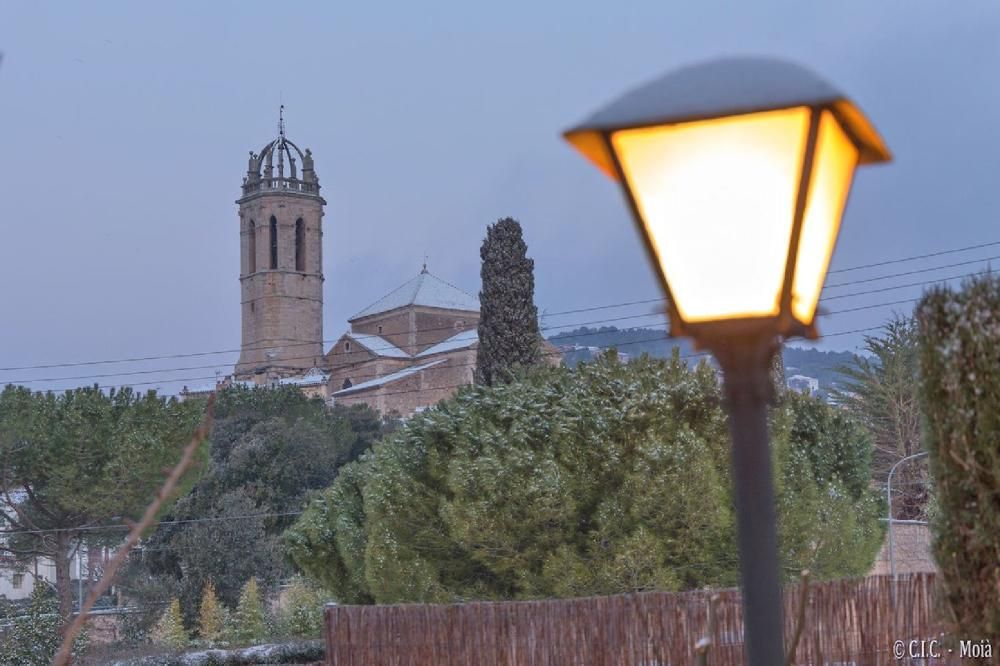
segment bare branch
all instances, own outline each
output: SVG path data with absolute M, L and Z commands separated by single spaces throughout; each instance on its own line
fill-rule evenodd
M 53 666 L 65 666 L 69 663 L 73 642 L 85 623 L 89 612 L 99 598 L 110 586 L 117 572 L 146 529 L 153 525 L 160 508 L 173 492 L 182 476 L 193 463 L 195 454 L 201 443 L 208 437 L 214 414 L 215 393 L 209 397 L 204 418 L 183 452 L 180 460 L 170 473 L 152 501 L 147 507 L 140 521 L 132 527 L 123 545 L 108 564 L 103 576 L 91 589 L 79 612 L 65 632 L 61 646 L 53 662 Z
M 32 505 L 52 520 L 58 521 L 58 518 L 46 507 L 38 499 L 31 488 L 31 485 L 22 479 L 21 483 L 24 490 L 32 502 Z
M 0 551 L 4 552 L 8 552 L 18 556 L 28 556 L 51 557 L 52 553 L 35 549 L 19 550 L 12 547 L 7 544 L 0 543 Z

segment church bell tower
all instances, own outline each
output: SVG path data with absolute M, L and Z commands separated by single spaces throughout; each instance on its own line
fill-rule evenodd
M 283 106 L 277 138 L 265 145 L 259 153 L 250 153 L 248 169 L 242 185 L 242 196 L 237 201 L 240 219 L 242 344 L 240 357 L 235 370 L 237 378 L 265 380 L 302 374 L 309 369 L 323 366 L 322 289 L 322 222 L 324 202 L 310 149 L 302 152 L 285 134 Z

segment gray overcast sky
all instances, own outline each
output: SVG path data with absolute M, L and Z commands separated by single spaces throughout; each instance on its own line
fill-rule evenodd
M 0 367 L 227 349 L 239 347 L 238 222 L 235 204 L 248 153 L 273 138 L 281 98 L 291 139 L 313 151 L 325 198 L 325 338 L 337 337 L 351 314 L 416 274 L 426 251 L 432 272 L 474 293 L 479 287 L 478 251 L 485 225 L 506 214 L 521 219 L 536 267 L 536 303 L 550 312 L 659 296 L 617 189 L 563 143 L 558 132 L 618 93 L 675 66 L 719 55 L 764 54 L 790 58 L 810 67 L 848 92 L 878 126 L 896 157 L 892 165 L 862 170 L 856 180 L 833 268 L 1000 240 L 1000 130 L 1000 4 L 994 0 L 865 2 L 534 2 L 319 3 L 191 2 L 4 3 L 0 12 L 0 94 L 2 229 L 0 244 Z M 0 372 L 0 381 L 198 366 L 235 359 L 231 355 L 119 366 Z M 826 333 L 880 324 L 893 310 L 886 307 L 823 318 Z M 919 287 L 829 302 L 830 310 L 915 297 Z M 643 307 L 548 318 L 553 326 L 645 313 Z M 195 369 L 104 379 L 102 383 L 210 376 L 215 371 Z M 902 270 L 999 255 L 999 247 L 893 267 Z M 826 348 L 852 349 L 861 336 L 829 338 Z M 31 385 L 55 388 L 89 382 L 68 380 Z M 959 268 L 929 274 L 944 277 L 967 271 Z M 654 323 L 638 317 L 618 325 Z

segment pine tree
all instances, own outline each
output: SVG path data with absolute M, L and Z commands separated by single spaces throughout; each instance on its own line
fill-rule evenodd
M 541 342 L 534 296 L 533 260 L 526 256 L 527 249 L 519 222 L 508 216 L 487 228 L 487 234 L 480 251 L 482 288 L 480 294 L 480 318 L 478 328 L 479 342 L 477 354 L 476 379 L 478 384 L 491 385 L 508 382 L 518 369 L 535 365 L 540 361 Z
M 226 621 L 226 609 L 218 601 L 213 583 L 209 580 L 205 583 L 200 607 L 198 632 L 201 639 L 213 643 L 222 640 Z
M 237 608 L 232 618 L 230 632 L 233 641 L 240 644 L 251 644 L 262 640 L 266 635 L 267 631 L 263 605 L 256 577 L 251 577 L 244 586 L 241 592 Z
M 182 649 L 188 646 L 190 639 L 183 625 L 179 600 L 175 597 L 154 628 L 152 634 L 153 642 L 175 649 Z

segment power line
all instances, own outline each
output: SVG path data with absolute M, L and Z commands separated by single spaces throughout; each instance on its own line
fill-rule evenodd
M 920 300 L 920 297 L 917 298 L 907 299 L 884 303 L 875 304 L 836 311 L 818 313 L 817 316 L 830 316 L 852 312 L 891 306 L 894 305 L 914 303 Z
M 860 296 L 919 286 L 925 286 L 929 284 L 941 283 L 964 278 L 985 274 L 986 270 L 970 273 L 947 277 L 937 278 L 930 280 L 899 285 L 864 291 L 825 297 L 820 301 L 826 301 Z
M 469 382 L 399 390 L 385 392 L 379 395 L 383 397 L 425 392 L 432 390 L 448 390 L 471 386 Z M 616 349 L 635 344 L 640 344 L 667 339 L 664 335 L 655 337 L 617 344 L 610 347 Z M 823 336 L 825 338 L 871 331 L 881 329 L 882 326 L 869 327 L 839 332 Z M 437 368 L 428 368 L 421 372 L 431 372 L 439 369 L 442 370 L 459 367 L 473 367 L 476 363 L 463 363 Z M 711 352 L 696 352 L 680 356 L 681 360 L 707 357 L 711 356 Z M 377 374 L 371 376 L 377 379 Z M 361 375 L 365 378 L 370 375 Z
M 96 525 L 61 528 L 54 528 L 39 530 L 0 531 L 0 535 L 6 536 L 27 535 L 36 535 L 60 533 L 101 532 L 121 530 L 127 531 L 132 528 L 126 524 L 114 524 L 110 525 Z M 270 518 L 285 517 L 301 515 L 303 511 L 276 512 L 253 514 L 247 514 L 235 516 L 223 516 L 187 519 L 155 521 L 151 525 L 174 525 L 213 522 L 229 520 L 245 520 L 261 518 Z
M 1000 260 L 1000 256 L 994 256 L 985 258 L 920 269 L 886 275 L 834 284 L 825 286 L 824 289 L 829 289 L 852 285 L 865 283 L 929 272 L 979 263 L 987 261 L 993 261 Z
M 951 254 L 1000 245 L 1000 241 L 995 241 L 965 247 L 935 252 L 926 254 L 907 257 L 868 264 L 833 270 L 828 271 L 828 274 L 835 274 L 865 269 L 906 262 Z
M 49 369 L 53 368 L 152 361 L 238 353 L 245 350 L 240 348 L 158 355 L 152 355 L 112 359 L 0 367 L 0 372 L 27 370 Z M 921 255 L 917 255 L 888 261 L 828 271 L 832 274 L 904 262 L 1000 245 L 1000 240 L 971 246 Z M 660 303 L 667 299 L 660 297 L 553 312 L 544 314 L 548 317 L 638 305 Z M 247 345 L 246 350 L 262 350 L 318 344 L 329 344 L 335 342 L 339 339 L 315 341 L 289 341 L 294 344 L 272 345 Z M 984 259 L 938 267 L 943 268 L 999 259 L 998 256 Z M 896 275 L 882 276 L 871 280 L 886 279 L 915 273 L 921 271 L 913 271 Z M 826 288 L 831 288 L 869 281 L 869 279 L 832 285 Z M 454 329 L 449 326 L 423 330 L 428 331 Z M 925 271 L 936 270 L 932 268 Z
M 209 365 L 150 369 L 144 370 L 88 375 L 10 380 L 3 380 L 3 384 L 24 384 L 44 382 L 71 381 L 101 379 L 112 377 L 138 376 L 171 372 L 180 372 L 194 370 L 228 367 L 228 362 Z M 581 327 L 591 324 L 609 323 L 622 320 L 649 317 L 663 317 L 656 314 L 640 314 L 617 318 L 573 323 L 552 327 L 547 327 L 541 330 L 552 330 L 563 328 Z M 123 384 L 119 386 L 138 386 L 165 383 L 171 383 L 175 381 L 200 381 L 216 378 L 212 376 L 203 376 L 189 379 L 162 379 L 149 382 L 140 382 Z M 573 334 L 574 338 L 586 337 L 606 334 L 606 331 L 589 331 L 589 332 Z M 292 357 L 284 360 L 289 361 L 311 359 L 312 355 L 300 357 Z M 662 339 L 660 338 L 646 340 L 634 341 L 635 344 Z M 332 352 L 328 355 L 350 353 L 348 352 Z M 824 337 L 834 337 L 842 334 L 832 334 Z M 456 365 L 449 365 L 450 368 L 461 367 Z M 460 364 L 465 366 L 470 364 Z
M 226 368 L 232 363 L 219 363 L 200 366 L 176 367 L 75 376 L 5 380 L 1 383 L 24 384 L 46 382 L 71 381 L 130 376 L 136 376 L 202 369 Z M 549 331 L 599 324 L 604 324 L 650 317 L 663 317 L 660 313 L 643 313 L 639 314 L 596 320 L 577 322 L 541 328 L 540 330 Z M 971 273 L 963 275 L 892 287 L 883 288 L 824 298 L 822 301 L 851 297 L 940 282 L 972 276 L 980 273 Z M 916 298 L 869 305 L 837 311 L 826 312 L 820 311 L 816 316 L 827 316 L 912 302 L 920 299 Z M 199 381 L 213 379 L 213 375 L 188 378 L 165 379 L 149 382 L 140 382 L 123 384 L 119 386 L 138 386 L 186 381 Z M 379 346 L 365 347 L 374 353 L 388 349 L 397 349 L 396 345 Z M 354 352 L 340 351 L 330 351 L 325 357 L 350 354 Z M 313 355 L 298 357 L 289 357 L 286 361 L 311 359 Z M 589 333 L 581 333 L 574 336 L 600 335 L 605 332 L 596 331 Z M 602 310 L 616 305 L 598 307 Z M 642 301 L 630 302 L 634 304 Z
M 19 380 L 4 380 L 4 383 L 24 384 L 42 382 L 73 381 L 85 379 L 100 379 L 112 377 L 135 376 L 192 370 L 228 367 L 229 363 L 219 363 L 210 365 L 182 367 L 163 368 L 89 375 L 43 378 L 35 378 Z M 571 323 L 543 328 L 548 331 L 630 320 L 653 317 L 662 318 L 661 314 L 642 313 L 641 314 Z M 215 379 L 213 375 L 185 378 L 162 378 L 154 381 L 127 383 L 118 386 L 142 386 L 155 384 Z M 889 302 L 830 312 L 819 312 L 817 316 L 830 316 L 843 313 L 913 302 L 920 299 L 908 299 L 906 300 Z M 828 300 L 850 296 L 856 296 L 885 291 L 892 288 L 857 292 L 853 294 L 833 297 L 823 300 Z M 954 277 L 900 286 L 900 288 L 944 281 L 967 276 L 952 276 Z M 574 334 L 574 337 L 583 337 L 591 335 L 602 335 L 603 331 Z M 381 347 L 373 345 L 370 350 L 375 352 L 396 346 Z M 346 354 L 351 352 L 332 351 L 325 356 Z M 300 357 L 294 357 L 285 360 L 296 360 L 312 358 L 312 355 Z M 615 306 L 599 306 L 605 308 Z
M 133 371 L 128 371 L 88 375 L 27 379 L 19 380 L 3 380 L 3 383 L 24 384 L 28 383 L 93 379 L 151 374 L 166 372 L 183 371 L 227 367 L 233 365 L 227 362 L 208 365 L 152 369 Z M 560 329 L 568 329 L 595 324 L 610 323 L 626 320 L 655 317 L 661 318 L 664 316 L 653 312 L 607 319 L 577 322 L 541 328 L 542 332 Z M 366 348 L 374 352 L 397 349 L 396 345 L 386 346 L 374 345 Z M 311 354 L 306 356 L 290 357 L 282 360 L 288 361 L 307 360 L 315 357 Z M 332 351 L 324 357 L 353 354 L 355 352 L 337 351 Z M 605 332 L 595 332 L 583 335 L 601 334 Z M 407 356 L 407 360 L 413 360 L 415 356 Z
M 195 366 L 165 368 L 86 375 L 12 380 L 3 380 L 3 383 L 25 384 L 30 383 L 64 381 L 145 375 L 158 373 L 202 369 L 222 368 L 230 366 L 232 362 L 222 362 L 214 364 Z M 541 331 L 552 331 L 598 324 L 605 324 L 650 317 L 663 317 L 663 313 L 643 313 L 603 319 L 578 322 L 540 328 Z M 895 289 L 934 283 L 970 276 L 976 274 L 967 274 L 895 287 L 882 288 L 843 295 L 824 297 L 821 301 L 832 300 L 882 292 Z M 75 367 L 105 363 L 117 363 L 135 359 L 115 360 L 29 366 L 22 366 L 16 369 L 43 369 L 57 367 Z M 598 306 L 576 310 L 583 312 L 654 302 L 661 302 L 666 299 L 650 299 L 617 304 Z M 391 344 L 362 346 L 373 352 L 390 350 L 399 348 Z M 222 352 L 196 352 L 198 353 L 164 356 L 159 358 L 170 358 L 202 356 Z M 330 350 L 323 358 L 350 354 L 354 352 Z M 283 359 L 287 361 L 312 359 L 315 355 L 308 355 Z M 820 312 L 820 316 L 829 316 L 840 312 Z M 450 326 L 436 330 L 454 330 Z M 558 314 L 567 314 L 574 311 L 566 311 Z M 210 379 L 213 377 L 201 377 L 197 379 Z M 891 305 L 899 303 L 894 302 L 885 305 Z M 879 307 L 879 304 L 868 307 Z M 0 368 L 0 371 L 9 369 Z M 150 359 L 157 357 L 144 357 Z M 848 312 L 853 310 L 839 311 Z
M 192 370 L 228 367 L 232 363 L 225 362 L 215 364 L 196 366 L 165 368 L 75 376 L 4 380 L 3 383 L 26 384 L 31 383 L 101 379 L 115 377 L 135 376 Z M 842 299 L 948 281 L 981 274 L 981 272 L 972 273 L 839 295 L 823 297 L 822 301 Z M 603 319 L 570 323 L 556 326 L 543 327 L 539 330 L 550 331 L 599 324 L 605 324 L 650 317 L 662 317 L 661 313 L 643 313 Z M 576 312 L 586 312 L 656 302 L 661 302 L 666 299 L 648 299 L 577 309 L 552 314 L 568 314 Z M 920 299 L 908 299 L 900 301 L 870 305 L 830 312 L 819 312 L 817 316 L 830 316 L 843 313 L 913 302 Z M 40 369 L 54 367 L 73 367 L 90 364 L 124 362 L 131 359 L 31 366 L 22 366 L 21 369 Z M 370 351 L 375 352 L 399 348 L 389 343 L 382 346 L 377 345 L 363 346 Z M 166 356 L 162 358 L 202 356 L 222 352 L 197 352 L 190 354 Z M 144 385 L 186 380 L 165 379 L 152 382 L 139 382 L 122 386 Z M 323 358 L 349 354 L 354 352 L 330 350 Z M 286 361 L 311 359 L 314 355 L 287 358 Z M 191 379 L 194 380 L 206 380 L 214 377 L 206 376 Z M 450 325 L 437 330 L 454 330 Z M 964 265 L 977 262 L 963 262 L 956 265 Z M 150 359 L 156 357 L 144 357 Z

